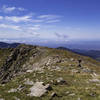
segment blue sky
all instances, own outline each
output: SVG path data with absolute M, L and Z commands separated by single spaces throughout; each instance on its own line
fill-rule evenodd
M 68 41 L 81 40 L 91 41 L 100 40 L 100 0 L 0 0 L 0 41 L 13 42 L 32 42 L 47 43 L 51 41 L 53 42 L 62 43 L 67 43 Z

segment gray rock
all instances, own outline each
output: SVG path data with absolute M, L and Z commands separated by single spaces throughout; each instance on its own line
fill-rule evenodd
M 44 84 L 43 82 L 36 82 L 30 89 L 31 93 L 29 94 L 28 95 L 28 96 L 32 96 L 39 97 L 43 96 L 46 92 L 50 90 L 50 85 L 49 84 L 45 85 Z
M 10 93 L 20 91 L 25 87 L 21 85 L 19 85 L 19 87 L 15 89 L 13 88 L 8 91 L 8 93 Z
M 82 100 L 80 97 L 76 100 Z
M 80 71 L 75 69 L 72 69 L 72 73 L 80 73 Z
M 73 94 L 69 94 L 69 96 L 75 96 L 75 93 L 71 93 Z
M 90 96 L 95 97 L 97 95 L 94 93 L 90 93 Z
M 33 85 L 34 83 L 34 82 L 29 80 L 28 78 L 24 83 L 24 84 L 29 85 Z
M 0 100 L 4 100 L 6 99 L 0 98 Z
M 32 73 L 34 71 L 32 70 L 27 70 L 26 72 L 28 73 Z
M 68 91 L 64 93 L 68 94 L 67 95 L 71 93 Z
M 95 83 L 100 83 L 100 80 L 96 78 L 95 79 L 91 79 L 88 81 Z
M 21 100 L 19 98 L 15 97 L 13 98 L 16 100 Z
M 20 91 L 25 88 L 24 87 L 23 85 L 22 85 L 18 85 L 20 86 L 16 89 L 19 91 Z
M 58 96 L 54 91 L 51 95 L 51 97 L 55 97 Z
M 74 58 L 71 58 L 70 61 L 74 61 Z
M 81 72 L 91 73 L 93 71 L 89 70 L 91 69 L 85 68 L 81 70 L 83 71 Z
M 8 93 L 17 92 L 17 89 L 10 89 L 8 92 Z
M 56 84 L 62 84 L 60 85 L 67 84 L 67 82 L 61 77 L 57 79 L 56 80 Z

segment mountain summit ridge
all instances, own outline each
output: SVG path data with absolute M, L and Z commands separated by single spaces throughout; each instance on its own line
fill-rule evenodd
M 53 99 L 56 100 L 72 100 L 72 97 L 74 97 L 73 100 L 77 100 L 78 98 L 88 100 L 94 100 L 93 96 L 98 100 L 99 100 L 99 96 L 100 90 L 99 92 L 100 86 L 99 88 L 100 78 L 100 62 L 99 62 L 88 57 L 79 55 L 72 52 L 73 51 L 65 50 L 61 50 L 52 48 L 37 46 L 28 45 L 24 44 L 22 44 L 14 48 L 9 48 L 1 49 L 0 52 L 0 60 L 3 64 L 0 64 L 0 91 L 1 89 L 0 93 L 0 98 L 4 98 L 6 100 L 13 100 L 15 97 L 20 99 L 21 100 L 49 100 Z M 89 89 L 87 91 L 86 87 L 87 88 Z M 96 89 L 94 91 L 93 87 L 94 88 Z

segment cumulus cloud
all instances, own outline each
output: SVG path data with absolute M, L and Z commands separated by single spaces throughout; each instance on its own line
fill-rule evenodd
M 12 25 L 0 24 L 0 28 L 7 28 L 17 30 L 21 30 L 20 27 L 21 26 Z
M 9 7 L 5 5 L 4 4 L 1 10 L 5 13 L 9 13 L 15 11 L 15 10 L 22 11 L 26 10 L 26 9 L 19 7 L 13 7 L 15 6 Z

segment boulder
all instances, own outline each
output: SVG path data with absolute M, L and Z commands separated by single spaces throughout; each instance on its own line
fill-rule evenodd
M 52 98 L 58 96 L 54 91 L 51 95 Z
M 75 96 L 75 93 L 71 93 L 71 94 L 68 95 L 70 96 Z
M 97 96 L 96 95 L 96 93 L 90 93 L 89 95 L 93 97 Z
M 95 79 L 91 79 L 88 81 L 95 83 L 100 83 L 100 80 L 96 78 Z
M 17 89 L 10 89 L 8 92 L 8 93 L 17 92 Z
M 6 99 L 0 98 L 0 100 L 4 100 Z
M 32 73 L 34 71 L 32 70 L 27 70 L 26 72 L 28 73 Z
M 36 82 L 30 89 L 31 93 L 27 95 L 29 96 L 40 97 L 44 95 L 47 91 L 51 90 L 51 88 L 49 84 L 45 85 L 44 84 L 43 82 Z
M 80 97 L 76 100 L 82 100 Z
M 56 79 L 55 84 L 56 85 L 61 84 L 59 85 L 67 84 L 67 82 L 61 77 L 60 77 Z

